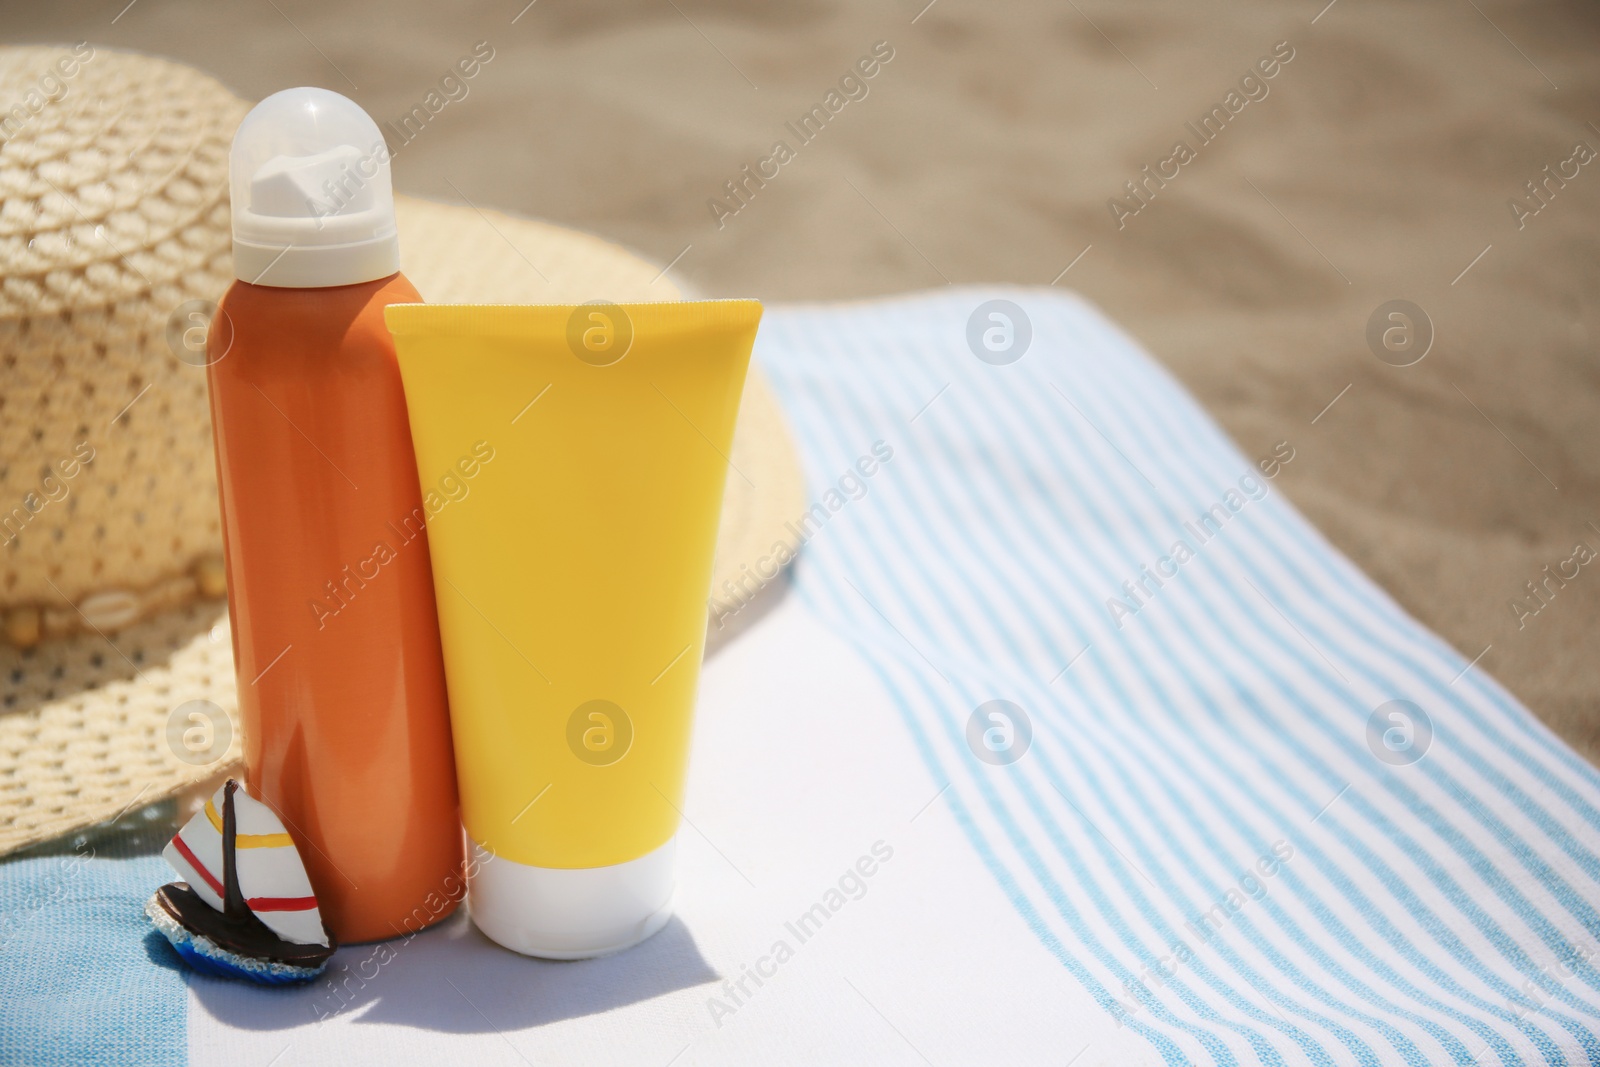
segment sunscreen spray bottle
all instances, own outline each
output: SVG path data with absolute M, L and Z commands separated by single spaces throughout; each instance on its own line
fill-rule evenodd
M 355 103 L 329 90 L 297 87 L 267 97 L 244 118 L 231 148 L 230 175 L 236 276 L 211 323 L 207 356 L 239 698 L 250 793 L 277 811 L 302 855 L 326 920 L 342 943 L 405 935 L 451 914 L 463 893 L 463 852 L 443 665 L 424 512 L 400 374 L 383 307 L 421 298 L 400 272 L 388 150 L 374 121 Z

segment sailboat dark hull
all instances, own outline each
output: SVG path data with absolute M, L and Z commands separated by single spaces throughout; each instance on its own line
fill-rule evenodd
M 328 946 L 300 944 L 282 939 L 250 912 L 233 917 L 210 906 L 184 882 L 163 885 L 156 892 L 152 902 L 192 935 L 204 937 L 225 951 L 247 959 L 260 960 L 315 972 L 320 970 L 338 947 L 330 930 Z

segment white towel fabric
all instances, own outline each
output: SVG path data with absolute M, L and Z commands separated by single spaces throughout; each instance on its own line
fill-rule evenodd
M 495 948 L 460 917 L 404 943 L 342 949 L 325 981 L 287 993 L 192 977 L 188 1024 L 190 1062 L 225 1065 L 311 1062 L 733 1064 L 1545 1064 L 1599 1062 L 1600 778 L 1487 676 L 1406 615 L 1296 514 L 1269 477 L 1315 443 L 1315 428 L 1259 458 L 1240 455 L 1176 383 L 1093 308 L 1052 290 L 955 290 L 882 302 L 770 310 L 757 349 L 796 430 L 817 508 L 795 520 L 808 538 L 789 597 L 706 666 L 683 831 L 678 918 L 654 940 L 610 960 L 545 964 Z

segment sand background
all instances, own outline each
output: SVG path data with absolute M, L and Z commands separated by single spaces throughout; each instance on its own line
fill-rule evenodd
M 1600 151 L 1600 8 L 1590 4 L 1451 0 L 1260 3 L 912 2 L 641 0 L 346 5 L 292 0 L 6 4 L 7 43 L 79 40 L 167 55 L 209 71 L 250 100 L 298 83 L 351 94 L 382 123 L 407 115 L 482 40 L 494 55 L 395 157 L 396 186 L 405 192 L 534 215 L 601 234 L 636 248 L 703 293 L 781 300 L 859 297 L 967 282 L 1070 285 L 1098 303 L 1175 371 L 1251 456 L 1288 440 L 1296 454 L 1277 482 L 1327 535 L 1416 615 L 1502 681 L 1591 760 L 1600 757 L 1600 566 L 1585 567 L 1534 616 L 1519 618 L 1510 601 L 1582 541 L 1600 551 L 1600 309 L 1600 160 L 1585 166 L 1520 228 L 1507 203 L 1583 142 Z M 1216 139 L 1119 229 L 1106 203 L 1179 139 L 1282 40 L 1294 55 Z M 1436 333 L 1426 358 L 1403 369 L 1377 360 L 1364 335 L 1374 309 L 1395 298 L 1421 305 Z M 881 40 L 894 56 L 809 145 L 785 131 Z M 783 138 L 797 156 L 720 228 L 706 202 Z

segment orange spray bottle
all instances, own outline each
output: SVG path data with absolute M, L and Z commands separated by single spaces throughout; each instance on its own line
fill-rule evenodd
M 463 853 L 445 684 L 423 508 L 401 381 L 383 307 L 421 299 L 399 270 L 388 152 L 376 125 L 354 102 L 326 90 L 301 87 L 271 95 L 248 114 L 235 137 L 230 164 L 236 275 L 213 320 L 207 354 L 239 697 L 250 793 L 278 811 L 303 857 L 326 919 L 342 943 L 406 934 L 451 914 L 462 893 Z

